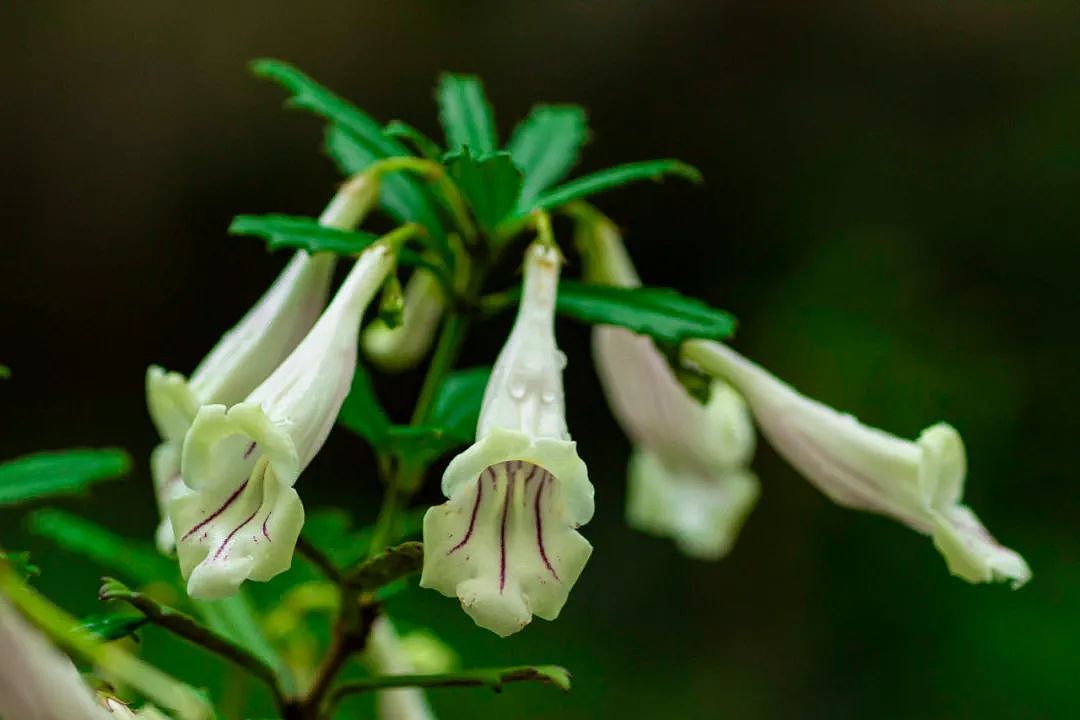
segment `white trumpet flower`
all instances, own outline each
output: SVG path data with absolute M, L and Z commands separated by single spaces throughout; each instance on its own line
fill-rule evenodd
M 523 291 L 515 324 L 498 358 L 484 396 L 475 443 L 451 461 L 442 479 L 442 491 L 449 501 L 428 511 L 424 520 L 424 565 L 420 585 L 460 599 L 463 608 L 478 625 L 505 637 L 526 627 L 534 614 L 548 620 L 556 619 L 593 549 L 576 529 L 590 520 L 594 511 L 593 488 L 566 426 L 562 374 L 566 357 L 557 349 L 554 333 L 554 316 L 561 259 L 556 249 L 535 242 L 526 253 Z
M 672 538 L 686 554 L 703 559 L 718 559 L 729 552 L 742 525 L 759 496 L 759 482 L 747 466 L 754 452 L 755 438 L 751 419 L 742 398 L 724 382 L 712 382 L 708 405 L 701 405 L 680 383 L 664 357 L 650 339 L 619 327 L 599 326 L 593 329 L 594 360 L 610 407 L 634 446 L 629 466 L 627 521 L 637 529 Z M 578 242 L 581 247 L 587 275 L 591 280 L 626 287 L 637 287 L 641 283 L 626 251 L 617 228 L 606 218 L 596 216 L 579 226 Z
M 1008 580 L 1017 588 L 1031 577 L 1030 569 L 1021 556 L 998 543 L 969 508 L 961 503 L 966 472 L 966 455 L 958 431 L 943 422 L 929 427 L 913 443 L 860 423 L 857 419 L 804 396 L 726 346 L 710 341 L 689 341 L 684 348 L 684 357 L 708 373 L 728 381 L 744 395 L 756 420 L 775 449 L 831 499 L 844 506 L 887 515 L 932 538 L 936 548 L 942 553 L 951 573 L 970 582 Z
M 348 391 L 355 370 L 359 328 L 363 313 L 394 264 L 394 253 L 386 243 L 377 243 L 363 253 L 314 327 L 278 368 L 242 402 L 229 407 L 219 403 L 200 406 L 183 445 L 181 472 L 183 485 L 169 504 L 168 511 L 177 537 L 180 566 L 191 597 L 211 599 L 233 594 L 245 579 L 265 581 L 289 568 L 305 512 L 293 485 L 326 440 Z
M 242 400 L 272 372 L 308 332 L 324 307 L 336 259 L 329 253 L 312 255 L 300 250 L 293 257 L 273 284 L 233 329 L 227 332 L 188 378 L 153 365 L 147 371 L 146 392 L 149 413 L 162 439 L 151 455 L 151 469 L 161 521 L 155 537 L 160 552 L 171 554 L 175 548 L 175 539 L 167 514 L 168 503 L 181 489 L 180 473 L 181 445 L 199 407 L 212 403 L 233 404 Z M 346 229 L 354 227 L 377 201 L 378 180 L 366 175 L 358 175 L 345 184 L 320 217 L 320 224 Z

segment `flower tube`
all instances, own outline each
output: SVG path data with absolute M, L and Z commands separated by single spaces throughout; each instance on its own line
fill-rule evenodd
M 147 403 L 150 415 L 162 439 L 151 455 L 151 469 L 161 520 L 155 542 L 162 553 L 171 554 L 175 548 L 175 540 L 166 510 L 168 503 L 180 490 L 180 456 L 183 439 L 200 406 L 211 403 L 234 404 L 244 399 L 291 352 L 310 329 L 324 307 L 336 259 L 330 252 L 313 255 L 301 251 L 296 253 L 270 288 L 235 326 L 223 336 L 189 378 L 153 365 L 148 369 L 146 381 Z M 378 198 L 378 179 L 362 174 L 348 180 L 320 217 L 322 225 L 341 228 L 355 227 Z
M 233 405 L 211 404 L 200 406 L 184 442 L 181 464 L 183 486 L 169 504 L 168 511 L 177 538 L 180 566 L 191 597 L 211 599 L 233 594 L 245 579 L 265 581 L 288 569 L 304 517 L 303 505 L 292 485 L 325 442 L 347 393 L 355 370 L 359 328 L 363 313 L 395 263 L 394 251 L 383 241 L 365 250 L 320 318 L 288 358 L 242 402 Z
M 566 357 L 557 349 L 554 333 L 554 315 L 561 259 L 556 248 L 537 242 L 526 253 L 523 291 L 515 324 L 498 358 L 484 396 L 475 443 L 449 463 L 442 480 L 442 489 L 449 502 L 429 509 L 424 518 L 424 564 L 420 585 L 459 599 L 463 608 L 478 625 L 505 637 L 526 627 L 534 614 L 548 620 L 556 619 L 593 548 L 576 530 L 591 519 L 594 510 L 593 491 L 585 465 L 567 431 L 562 376 Z
M 718 380 L 711 384 L 709 402 L 704 405 L 689 394 L 650 338 L 617 327 L 597 326 L 593 331 L 593 351 L 599 377 L 613 413 L 634 444 L 628 474 L 627 520 L 634 528 L 672 538 L 686 554 L 703 559 L 717 559 L 726 555 L 759 495 L 759 482 L 747 466 L 754 452 L 755 438 L 751 420 L 743 399 L 728 385 Z M 630 288 L 641 285 L 615 225 L 600 215 L 583 220 L 577 231 L 588 278 L 596 281 Z
M 404 311 L 401 325 L 392 328 L 380 319 L 374 320 L 362 333 L 362 344 L 365 355 L 372 363 L 384 371 L 399 372 L 415 367 L 429 350 L 432 344 L 445 308 L 444 291 L 434 273 L 419 268 L 407 282 L 404 295 Z
M 966 455 L 960 436 L 954 428 L 942 422 L 925 429 L 916 441 L 908 441 L 871 427 L 803 395 L 726 346 L 716 342 L 695 340 L 686 344 L 683 357 L 710 374 L 728 380 L 746 399 L 753 415 L 775 449 L 820 490 L 840 505 L 886 515 L 931 538 L 944 557 L 951 573 L 973 583 L 1009 579 L 1014 588 L 1023 585 L 1032 576 L 1027 564 L 1019 554 L 999 544 L 969 508 L 961 503 L 966 472 Z
M 416 669 L 407 654 L 396 631 L 388 617 L 380 615 L 372 625 L 365 650 L 365 663 L 375 675 L 406 675 L 415 673 Z M 376 715 L 379 720 L 435 720 L 435 715 L 423 690 L 419 688 L 380 689 L 376 694 Z

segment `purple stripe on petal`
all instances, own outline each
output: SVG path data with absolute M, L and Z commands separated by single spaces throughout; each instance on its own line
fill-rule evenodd
M 545 470 L 544 474 L 538 486 L 536 493 L 534 506 L 537 544 L 540 556 L 544 564 L 556 581 L 560 581 L 559 577 L 548 558 L 544 544 L 543 537 L 541 505 L 542 494 L 552 476 Z
M 241 523 L 233 529 L 221 543 L 214 554 L 212 559 L 217 560 L 221 556 L 227 545 L 238 532 L 252 520 L 253 520 L 258 512 L 258 507 L 256 510 Z
M 477 479 L 477 492 L 474 506 L 472 510 L 468 528 L 464 538 L 447 552 L 448 556 L 464 546 L 469 541 L 473 534 L 477 517 L 479 507 L 481 502 L 483 491 L 483 484 L 482 477 Z
M 247 486 L 249 480 L 244 480 L 241 484 L 226 500 L 221 506 L 206 518 L 192 528 L 181 538 L 181 543 L 207 525 L 220 515 L 227 510 L 230 505 L 237 499 Z

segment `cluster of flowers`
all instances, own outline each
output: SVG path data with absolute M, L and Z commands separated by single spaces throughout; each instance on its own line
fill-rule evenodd
M 594 329 L 595 361 L 611 406 L 635 446 L 629 468 L 629 521 L 638 528 L 672 537 L 687 554 L 714 559 L 726 554 L 759 493 L 757 477 L 747 468 L 755 445 L 754 420 L 781 455 L 838 504 L 887 515 L 932 538 L 953 573 L 971 582 L 1009 579 L 1017 587 L 1031 576 L 1023 558 L 997 543 L 961 499 L 966 470 L 964 449 L 957 431 L 945 424 L 933 425 L 912 442 L 884 433 L 808 398 L 719 342 L 692 340 L 683 345 L 682 361 L 713 379 L 707 405 L 690 396 L 652 340 L 622 328 L 601 326 Z M 244 580 L 267 580 L 288 568 L 305 514 L 294 484 L 330 433 L 355 371 L 362 315 L 395 263 L 394 250 L 379 242 L 364 251 L 324 311 L 334 258 L 298 252 L 266 294 L 188 378 L 152 366 L 147 377 L 148 409 L 163 439 L 153 456 L 153 472 L 163 520 L 157 538 L 162 551 L 176 551 L 190 596 L 211 599 L 233 594 Z M 566 361 L 555 341 L 554 324 L 562 255 L 552 244 L 536 241 L 525 252 L 523 289 L 515 324 L 497 360 L 483 399 L 475 443 L 450 462 L 441 481 L 447 502 L 426 512 L 422 585 L 456 597 L 477 624 L 505 636 L 521 630 L 533 617 L 556 618 L 593 550 L 577 530 L 594 514 L 593 486 L 566 426 L 562 372 Z M 589 281 L 634 287 L 640 283 L 614 224 L 596 213 L 580 219 L 578 242 Z M 320 219 L 324 225 L 353 228 L 377 199 L 377 182 L 361 174 L 347 183 Z M 440 317 L 434 286 L 426 297 L 410 296 L 404 317 L 409 333 L 431 335 Z M 410 304 L 428 308 L 413 315 Z

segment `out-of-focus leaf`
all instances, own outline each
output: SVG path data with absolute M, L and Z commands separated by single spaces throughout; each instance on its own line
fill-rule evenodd
M 89 632 L 96 636 L 103 641 L 112 641 L 124 638 L 134 634 L 138 630 L 149 622 L 149 618 L 141 614 L 127 613 L 105 613 L 84 618 L 79 625 L 79 629 Z
M 400 120 L 392 120 L 384 127 L 384 133 L 394 138 L 409 142 L 422 156 L 432 160 L 439 160 L 443 153 L 442 149 L 426 135 L 412 125 Z
M 77 449 L 36 453 L 0 464 L 0 505 L 7 505 L 78 492 L 97 482 L 119 478 L 130 470 L 131 460 L 128 454 L 121 449 L 107 448 L 103 449 Z
M 439 118 L 444 130 L 448 148 L 451 152 L 468 148 L 476 155 L 494 152 L 498 146 L 492 107 L 486 97 L 482 82 L 476 76 L 445 73 L 441 76 L 436 95 L 439 108 Z
M 534 209 L 550 209 L 562 206 L 575 200 L 579 200 L 604 191 L 642 180 L 651 180 L 658 181 L 668 175 L 681 177 L 697 183 L 701 180 L 700 172 L 688 164 L 672 159 L 657 160 L 634 162 L 602 170 L 579 178 L 540 194 L 528 204 L 518 206 L 518 216 L 522 216 Z
M 571 105 L 537 106 L 515 129 L 507 146 L 514 162 L 524 175 L 524 182 L 520 193 L 519 206 L 530 207 L 534 199 L 543 191 L 563 178 L 576 163 L 587 138 L 586 113 L 582 107 Z
M 140 583 L 148 583 L 158 581 L 175 582 L 178 573 L 175 564 L 157 553 L 150 545 L 128 538 L 123 538 L 94 523 L 60 510 L 48 508 L 33 512 L 28 519 L 29 528 L 35 534 L 50 539 L 69 552 L 79 554 L 123 576 Z
M 0 550 L 0 562 L 7 562 L 15 572 L 24 580 L 30 577 L 40 575 L 41 571 L 39 567 L 31 563 L 30 558 L 30 553 L 26 551 L 11 552 Z
M 326 508 L 317 510 L 308 515 L 302 532 L 302 536 L 339 567 L 347 567 L 356 563 L 365 558 L 368 554 L 373 533 L 371 526 L 353 530 L 351 526 L 351 520 L 347 512 L 339 508 Z M 425 507 L 401 513 L 395 526 L 396 531 L 387 541 L 393 543 L 418 536 L 421 531 Z
M 433 400 L 430 424 L 442 428 L 447 437 L 460 443 L 470 443 L 474 439 L 484 393 L 491 373 L 491 367 L 479 367 L 450 372 L 441 385 Z
M 286 678 L 287 674 L 283 663 L 261 629 L 259 615 L 247 592 L 243 587 L 234 595 L 216 601 L 192 600 L 193 607 L 209 628 L 251 652 L 264 662 L 276 669 L 281 677 Z
M 629 288 L 565 281 L 560 284 L 556 308 L 560 313 L 588 323 L 622 326 L 638 333 L 648 335 L 663 343 L 677 344 L 689 338 L 722 339 L 729 338 L 734 332 L 737 323 L 731 314 L 710 307 L 699 300 L 685 296 L 672 289 L 643 287 Z
M 511 214 L 516 207 L 522 184 L 521 173 L 514 164 L 509 153 L 501 152 L 476 157 L 466 148 L 448 156 L 445 160 L 447 170 L 465 197 L 481 227 L 488 230 L 492 229 Z
M 367 441 L 374 447 L 381 450 L 385 442 L 390 425 L 390 421 L 374 392 L 368 373 L 363 366 L 358 364 L 353 377 L 351 388 L 339 412 L 338 422 Z
M 6 365 L 0 364 L 0 379 L 9 379 L 11 376 L 11 371 Z

